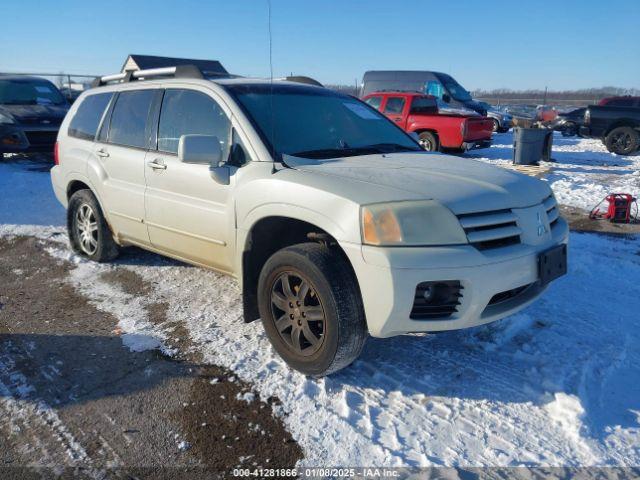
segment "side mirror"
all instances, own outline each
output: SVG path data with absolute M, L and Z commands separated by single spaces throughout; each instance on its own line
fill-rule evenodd
M 450 95 L 446 94 L 443 94 L 442 99 L 444 102 L 449 103 L 450 103 L 451 99 Z
M 218 137 L 207 135 L 182 135 L 179 140 L 178 153 L 178 157 L 181 162 L 192 163 L 209 164 L 209 169 L 211 177 L 219 184 L 228 185 L 230 182 L 230 174 L 229 167 L 225 165 L 221 165 L 222 161 L 222 149 Z

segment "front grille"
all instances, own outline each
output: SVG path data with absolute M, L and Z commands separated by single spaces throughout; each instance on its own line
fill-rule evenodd
M 459 281 L 442 281 L 438 282 L 424 282 L 417 285 L 415 293 L 413 306 L 409 317 L 414 320 L 440 320 L 449 318 L 454 313 L 458 311 L 463 288 Z M 429 288 L 437 288 L 439 293 L 434 300 L 428 301 L 425 298 L 425 291 Z
M 517 296 L 527 289 L 531 284 L 528 284 L 523 286 L 501 292 L 493 296 L 489 301 L 488 305 L 493 305 L 504 302 L 513 298 Z
M 484 250 L 503 247 L 520 243 L 520 236 L 522 232 L 517 223 L 517 217 L 510 209 L 458 215 L 458 218 L 467 236 L 469 243 L 480 250 Z
M 31 146 L 54 145 L 56 141 L 58 132 L 56 131 L 24 131 Z
M 559 210 L 555 198 L 551 195 L 542 202 L 546 211 L 550 227 L 553 227 L 557 222 L 559 218 Z
M 56 117 L 46 117 L 37 116 L 33 117 L 21 117 L 19 120 L 20 123 L 24 125 L 39 125 L 54 126 L 58 126 L 61 124 L 62 118 Z

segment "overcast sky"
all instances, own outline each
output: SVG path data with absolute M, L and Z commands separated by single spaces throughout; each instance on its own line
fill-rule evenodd
M 499 0 L 437 1 L 333 0 L 272 0 L 273 59 L 275 76 L 292 73 L 309 75 L 325 83 L 353 84 L 368 69 L 408 69 L 445 71 L 467 88 L 533 88 L 568 89 L 607 86 L 640 87 L 640 0 L 503 1 Z M 269 76 L 268 0 L 198 1 L 158 1 L 112 0 L 108 2 L 23 0 L 3 9 L 0 30 L 0 71 L 105 74 L 118 72 L 128 53 L 136 53 L 220 60 L 230 72 L 244 75 Z

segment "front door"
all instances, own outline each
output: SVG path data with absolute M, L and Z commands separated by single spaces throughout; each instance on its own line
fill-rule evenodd
M 148 244 L 149 240 L 144 220 L 145 216 L 144 195 L 146 186 L 145 177 L 145 161 L 148 144 L 148 119 L 152 103 L 157 90 L 143 89 L 144 90 L 123 91 L 117 97 L 109 123 L 103 126 L 104 135 L 101 133 L 93 148 L 93 153 L 103 169 L 102 188 L 103 204 L 108 211 L 108 216 L 116 234 L 124 240 L 131 240 L 137 243 Z
M 149 151 L 146 156 L 145 171 L 147 187 L 145 199 L 147 228 L 152 246 L 166 253 L 227 272 L 232 270 L 232 255 L 230 245 L 234 240 L 234 220 L 231 193 L 235 178 L 231 175 L 231 185 L 220 185 L 209 175 L 209 164 L 182 163 L 177 156 L 179 140 L 182 135 L 193 134 L 215 135 L 220 139 L 224 160 L 228 156 L 231 133 L 231 124 L 228 116 L 215 100 L 208 94 L 201 91 L 175 88 L 165 90 L 158 124 L 157 149 Z
M 388 96 L 384 105 L 383 113 L 390 119 L 400 127 L 404 129 L 403 112 L 406 103 L 405 97 L 399 96 Z

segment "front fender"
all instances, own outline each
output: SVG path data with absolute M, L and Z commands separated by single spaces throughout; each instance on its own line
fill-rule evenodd
M 360 243 L 359 228 L 355 227 L 350 231 L 333 218 L 346 215 L 352 221 L 358 222 L 359 210 L 356 206 L 351 206 L 354 211 L 350 212 L 330 210 L 335 216 L 331 218 L 323 213 L 313 209 L 283 202 L 273 202 L 258 206 L 249 211 L 242 219 L 238 219 L 237 238 L 235 260 L 235 272 L 242 272 L 242 264 L 243 256 L 252 227 L 260 220 L 271 217 L 288 218 L 303 221 L 316 226 L 326 232 L 339 242 Z M 349 223 L 348 219 L 345 223 Z

